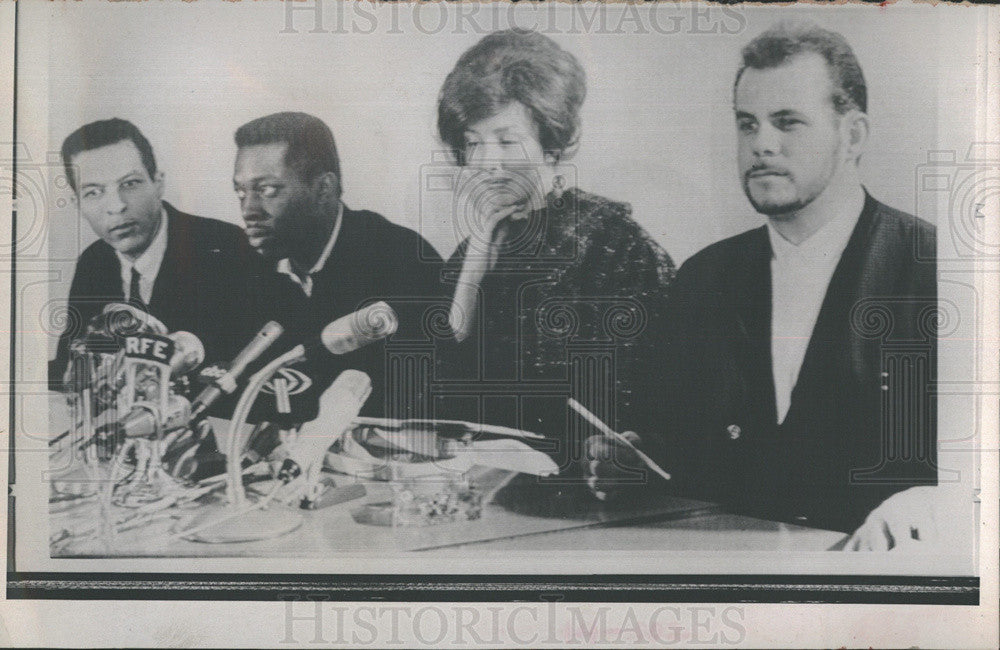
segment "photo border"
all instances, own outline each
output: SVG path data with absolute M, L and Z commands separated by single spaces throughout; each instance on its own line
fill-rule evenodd
M 918 577 L 835 575 L 701 575 L 640 574 L 507 576 L 503 575 L 423 575 L 411 576 L 363 574 L 302 575 L 291 578 L 284 574 L 197 574 L 197 579 L 162 573 L 132 574 L 104 573 L 38 573 L 8 574 L 7 599 L 50 599 L 125 600 L 148 598 L 159 600 L 205 600 L 278 601 L 322 598 L 329 601 L 462 602 L 559 601 L 563 602 L 642 603 L 666 602 L 677 603 L 780 603 L 980 605 L 980 577 Z
M 641 574 L 504 576 L 500 575 L 409 575 L 309 574 L 305 575 L 206 573 L 197 574 L 110 572 L 37 572 L 17 570 L 15 551 L 16 494 L 12 487 L 15 483 L 16 358 L 9 354 L 8 496 L 6 597 L 10 599 L 87 600 L 146 599 L 150 600 L 249 601 L 313 600 L 426 602 L 447 600 L 464 602 L 557 601 L 573 602 L 826 603 L 980 605 L 980 577 L 821 575 L 768 574 L 755 576 L 737 575 Z M 17 39 L 20 29 L 15 2 L 14 51 L 14 107 L 13 170 L 17 175 Z M 17 252 L 12 249 L 10 264 L 10 322 L 16 322 Z M 17 211 L 14 207 L 11 219 L 12 245 L 16 247 Z M 12 326 L 9 336 L 10 353 L 15 350 L 17 334 Z

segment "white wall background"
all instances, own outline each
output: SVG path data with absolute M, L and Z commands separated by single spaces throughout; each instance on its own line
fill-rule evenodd
M 984 13 L 961 9 L 940 12 L 929 6 L 729 8 L 669 4 L 657 7 L 541 5 L 419 5 L 325 4 L 318 16 L 311 1 L 299 2 L 28 3 L 24 13 L 48 13 L 48 151 L 57 151 L 64 137 L 85 122 L 116 116 L 134 121 L 149 137 L 166 180 L 166 198 L 182 210 L 237 223 L 239 216 L 231 185 L 235 128 L 250 119 L 279 110 L 302 110 L 323 118 L 333 129 L 342 159 L 346 203 L 373 210 L 421 232 L 446 257 L 456 245 L 446 197 L 421 201 L 420 172 L 442 147 L 435 137 L 436 97 L 442 81 L 461 53 L 487 32 L 513 24 L 545 30 L 578 57 L 588 73 L 588 97 L 584 107 L 582 144 L 575 159 L 580 188 L 631 203 L 636 217 L 679 263 L 706 244 L 762 223 L 741 194 L 736 172 L 731 87 L 741 46 L 780 17 L 804 16 L 845 34 L 857 52 L 868 80 L 873 134 L 870 150 L 863 160 L 865 181 L 875 196 L 903 210 L 915 210 L 914 171 L 931 150 L 958 149 L 960 158 L 975 136 L 976 42 L 955 37 L 973 31 Z M 49 257 L 71 260 L 94 238 L 68 205 L 49 212 Z M 72 271 L 72 262 L 60 262 L 60 280 L 49 288 L 52 299 L 66 295 Z

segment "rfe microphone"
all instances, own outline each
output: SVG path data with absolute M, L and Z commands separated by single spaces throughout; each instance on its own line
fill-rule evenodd
M 158 430 L 167 431 L 187 424 L 191 408 L 190 402 L 181 396 L 170 395 L 163 404 L 153 404 L 147 401 L 140 401 L 134 404 L 131 410 L 115 424 L 102 427 L 102 432 L 118 427 L 126 437 L 150 437 Z M 135 356 L 143 349 L 156 360 L 169 366 L 170 375 L 176 377 L 192 371 L 204 361 L 204 347 L 196 335 L 185 331 L 178 331 L 167 336 L 172 346 L 149 335 L 129 337 L 125 347 Z M 73 359 L 75 363 L 86 358 Z
M 260 330 L 250 342 L 233 360 L 227 372 L 217 379 L 203 390 L 192 403 L 191 414 L 191 421 L 199 419 L 215 402 L 225 394 L 231 394 L 237 389 L 237 383 L 245 372 L 248 366 L 254 362 L 280 337 L 284 330 L 282 326 L 276 322 L 270 321 Z

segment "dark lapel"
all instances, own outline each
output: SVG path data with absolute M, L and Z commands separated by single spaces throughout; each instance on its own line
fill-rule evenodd
M 748 388 L 752 396 L 751 403 L 759 405 L 761 417 L 767 422 L 776 422 L 776 413 L 771 353 L 771 299 L 772 291 L 770 265 L 772 254 L 766 226 L 748 232 L 746 246 L 735 247 L 732 271 L 729 275 L 732 279 L 733 302 L 736 306 L 736 319 L 740 337 L 745 338 L 743 349 L 746 355 L 742 364 L 747 372 Z
M 854 349 L 852 342 L 854 337 L 851 325 L 852 309 L 868 292 L 862 279 L 871 275 L 863 270 L 869 266 L 869 252 L 879 204 L 866 192 L 863 210 L 831 279 L 812 334 L 792 397 L 792 407 L 813 390 L 825 390 L 817 384 L 830 375 L 837 361 Z
M 166 213 L 167 243 L 165 254 L 156 278 L 150 302 L 150 308 L 156 313 L 168 313 L 173 307 L 178 292 L 192 289 L 188 284 L 194 280 L 193 275 L 194 258 L 193 235 L 189 216 L 179 212 L 164 201 L 163 205 Z
M 113 298 L 108 302 L 125 302 L 125 295 L 121 273 L 121 263 L 113 248 L 103 242 L 99 242 L 103 254 L 99 258 L 99 266 L 93 269 L 87 269 L 88 273 L 95 274 L 92 281 L 95 288 L 86 296 L 88 299 L 97 296 L 106 296 Z

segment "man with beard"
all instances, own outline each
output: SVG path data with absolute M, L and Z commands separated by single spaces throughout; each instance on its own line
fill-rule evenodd
M 843 36 L 811 25 L 783 24 L 764 33 L 746 46 L 733 91 L 742 189 L 756 210 L 767 217 L 766 225 L 709 246 L 683 264 L 672 287 L 663 350 L 666 381 L 648 390 L 649 398 L 666 404 L 642 438 L 632 438 L 659 459 L 672 476 L 669 486 L 673 492 L 718 501 L 744 513 L 848 532 L 856 530 L 881 502 L 877 531 L 870 521 L 852 541 L 852 547 L 892 547 L 930 530 L 913 519 L 912 497 L 885 500 L 899 491 L 937 484 L 935 410 L 931 388 L 935 373 L 935 334 L 930 326 L 936 305 L 935 230 L 932 225 L 880 203 L 862 185 L 858 166 L 869 136 L 866 85 L 857 60 Z M 590 483 L 600 499 L 622 494 L 622 478 L 642 467 L 630 448 L 596 435 L 588 440 Z
M 372 212 L 351 210 L 341 201 L 342 175 L 333 135 L 327 125 L 314 116 L 295 112 L 284 112 L 261 117 L 240 127 L 235 134 L 237 151 L 233 181 L 248 239 L 273 272 L 260 291 L 260 309 L 284 326 L 287 334 L 275 349 L 286 350 L 294 344 L 316 337 L 327 323 L 379 301 L 386 301 L 398 315 L 400 329 L 393 338 L 419 344 L 430 341 L 423 329 L 424 313 L 443 292 L 437 287 L 441 261 L 435 250 L 419 235 Z M 387 377 L 386 345 L 384 341 L 335 358 L 317 360 L 303 369 L 320 393 L 345 368 L 359 369 L 370 375 L 374 389 L 362 412 L 367 415 L 428 416 L 419 412 L 424 395 L 421 387 L 410 384 L 402 387 L 403 377 Z M 294 415 L 300 421 L 311 418 L 315 402 L 303 396 L 303 410 Z

